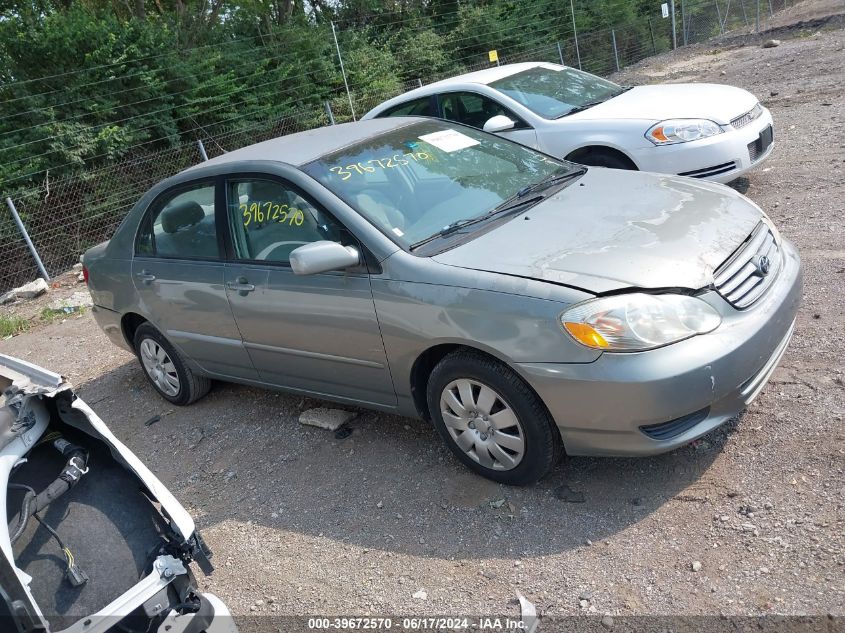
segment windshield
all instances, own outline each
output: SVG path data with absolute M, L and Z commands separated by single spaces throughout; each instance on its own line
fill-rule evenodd
M 462 126 L 432 120 L 417 121 L 352 145 L 305 165 L 303 170 L 321 183 L 405 248 L 423 241 L 460 222 L 479 218 L 495 210 L 500 204 L 540 181 L 578 169 L 575 165 L 554 159 L 502 138 Z
M 585 72 L 566 67 L 535 67 L 490 83 L 490 86 L 500 91 L 544 118 L 552 119 L 564 116 L 574 110 L 605 101 L 622 93 L 625 89 L 614 83 Z

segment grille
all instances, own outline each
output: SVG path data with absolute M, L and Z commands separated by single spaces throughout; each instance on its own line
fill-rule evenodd
M 740 129 L 748 125 L 761 116 L 762 112 L 762 107 L 758 102 L 751 110 L 731 120 L 731 125 L 736 129 Z
M 750 161 L 753 163 L 757 161 L 759 157 L 765 153 L 773 141 L 773 130 L 771 126 L 767 126 L 756 140 L 748 144 L 748 149 Z
M 667 422 L 651 425 L 641 426 L 640 429 L 643 433 L 655 440 L 666 440 L 671 439 L 685 432 L 707 418 L 710 410 L 708 407 L 695 412 Z
M 736 169 L 736 164 L 734 160 L 726 163 L 721 164 L 701 169 L 681 173 L 678 175 L 698 178 L 704 178 L 724 174 Z
M 714 279 L 717 290 L 730 304 L 739 309 L 747 308 L 756 302 L 774 282 L 781 268 L 782 258 L 773 234 L 767 225 L 761 222 L 747 239 L 732 256 L 715 271 Z

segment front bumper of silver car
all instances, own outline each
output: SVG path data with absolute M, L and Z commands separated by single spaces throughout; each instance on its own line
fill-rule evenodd
M 802 294 L 802 270 L 798 252 L 787 240 L 781 242 L 782 263 L 777 279 L 753 305 L 743 310 L 734 309 L 714 290 L 700 295 L 724 315 L 722 325 L 713 332 L 655 350 L 624 354 L 605 353 L 592 364 L 529 363 L 517 365 L 518 370 L 545 402 L 559 428 L 567 453 L 571 455 L 648 455 L 662 453 L 686 444 L 736 416 L 759 394 L 785 352 L 792 334 Z

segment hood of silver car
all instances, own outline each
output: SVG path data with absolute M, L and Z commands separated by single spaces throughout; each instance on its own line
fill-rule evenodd
M 591 167 L 584 176 L 533 208 L 490 231 L 434 257 L 435 261 L 448 265 L 518 276 L 573 286 L 599 293 L 626 288 L 681 288 L 698 289 L 712 284 L 714 271 L 747 237 L 763 217 L 759 209 L 743 196 L 724 186 L 681 177 Z

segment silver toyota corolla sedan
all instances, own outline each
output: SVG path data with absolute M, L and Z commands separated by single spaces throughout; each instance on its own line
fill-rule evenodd
M 431 420 L 457 458 L 482 475 L 509 484 L 527 484 L 547 474 L 561 455 L 650 455 L 686 444 L 738 414 L 760 391 L 788 346 L 802 290 L 799 254 L 755 204 L 727 187 L 680 177 L 577 166 L 469 127 L 433 119 L 389 118 L 335 126 L 291 135 L 230 152 L 162 182 L 141 198 L 111 239 L 83 256 L 98 323 L 114 342 L 135 352 L 153 386 L 171 403 L 187 405 L 207 393 L 211 379 L 246 383 Z

